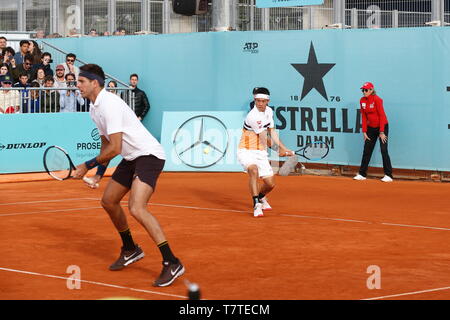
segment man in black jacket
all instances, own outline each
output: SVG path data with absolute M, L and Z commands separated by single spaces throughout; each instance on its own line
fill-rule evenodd
M 146 93 L 138 88 L 137 86 L 139 79 L 137 74 L 131 74 L 130 77 L 130 85 L 133 89 L 132 92 L 134 93 L 135 99 L 135 113 L 138 118 L 138 119 L 142 121 L 148 112 L 150 108 L 150 106 Z

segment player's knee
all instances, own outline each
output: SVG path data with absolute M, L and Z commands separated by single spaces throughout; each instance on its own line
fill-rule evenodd
M 267 183 L 266 181 L 266 188 L 270 190 L 270 191 L 274 189 L 275 187 L 275 183 L 273 182 L 269 182 Z
M 102 198 L 101 200 L 101 204 L 104 209 L 106 210 L 114 208 L 115 204 L 113 202 L 106 198 Z
M 146 212 L 146 209 L 134 204 L 129 204 L 129 209 L 130 213 L 133 217 L 139 221 L 141 220 L 143 216 Z
M 248 173 L 251 175 L 257 175 L 259 174 L 258 169 L 258 167 L 254 165 L 250 166 L 248 168 Z

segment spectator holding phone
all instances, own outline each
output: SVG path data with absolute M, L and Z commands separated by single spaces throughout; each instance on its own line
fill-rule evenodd
M 60 112 L 76 112 L 78 108 L 77 107 L 77 103 L 79 107 L 84 104 L 84 100 L 76 86 L 77 83 L 75 79 L 75 74 L 70 73 L 65 76 L 66 80 L 67 90 L 61 90 L 60 97 Z
M 19 81 L 19 77 L 23 74 L 27 75 L 27 82 L 31 82 L 33 78 L 32 63 L 32 56 L 28 54 L 27 54 L 24 59 L 23 63 L 16 65 L 15 60 L 15 59 L 11 60 L 11 73 L 14 79 L 15 82 Z
M 13 48 L 11 47 L 6 47 L 6 48 L 2 50 L 2 58 L 1 62 L 7 65 L 9 70 L 10 73 L 11 71 L 11 62 L 14 58 L 15 52 Z

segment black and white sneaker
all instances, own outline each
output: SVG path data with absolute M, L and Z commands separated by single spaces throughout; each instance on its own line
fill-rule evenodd
M 131 264 L 143 258 L 145 255 L 142 249 L 136 244 L 136 245 L 135 249 L 131 250 L 124 250 L 122 246 L 121 251 L 119 258 L 109 267 L 109 270 L 113 271 L 117 271 L 122 269 Z
M 169 261 L 163 261 L 163 268 L 161 273 L 159 277 L 154 281 L 153 286 L 157 287 L 161 287 L 168 286 L 178 277 L 184 274 L 185 270 L 183 266 L 179 260 L 177 263 L 173 263 Z

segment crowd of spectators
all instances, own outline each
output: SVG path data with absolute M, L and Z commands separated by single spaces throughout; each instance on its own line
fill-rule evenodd
M 98 32 L 95 28 L 91 28 L 88 33 L 84 34 L 80 34 L 82 33 L 78 30 L 79 29 L 73 28 L 69 30 L 67 37 L 75 37 L 90 36 L 94 37 L 101 36 L 121 36 L 129 34 L 126 30 L 125 28 L 119 28 L 117 29 L 113 32 L 106 31 L 102 32 Z M 34 36 L 34 37 L 38 39 L 49 38 L 63 38 L 64 36 L 58 33 L 55 33 L 47 34 L 42 30 L 37 30 Z
M 58 64 L 52 69 L 53 62 L 51 53 L 41 51 L 37 42 L 33 40 L 21 40 L 18 52 L 8 46 L 6 37 L 0 37 L 0 83 L 2 90 L 0 90 L 0 113 L 11 113 L 66 112 L 89 111 L 89 103 L 81 95 L 76 86 L 79 73 L 79 68 L 75 65 L 76 57 L 75 53 L 68 53 L 65 57 L 65 62 Z M 151 107 L 145 92 L 137 88 L 138 80 L 138 74 L 131 74 L 129 86 L 135 97 L 135 112 L 141 122 Z M 120 92 L 109 88 L 117 88 L 117 84 L 114 80 L 107 83 L 108 90 L 118 95 L 125 100 L 129 99 L 126 92 Z M 90 36 L 96 36 L 96 31 L 91 29 Z M 31 88 L 47 88 L 41 90 L 29 89 Z M 36 35 L 43 36 L 40 32 Z M 10 88 L 18 88 L 13 90 Z
M 57 65 L 54 72 L 51 66 L 53 62 L 51 53 L 47 52 L 42 52 L 35 40 L 20 40 L 19 49 L 16 53 L 13 48 L 7 46 L 7 39 L 4 37 L 0 37 L 0 81 L 1 87 L 5 89 L 12 88 L 18 88 L 21 90 L 0 90 L 0 113 L 14 113 L 18 112 L 27 113 L 47 112 L 80 111 L 85 102 L 81 97 L 76 86 L 76 80 L 78 76 L 79 70 L 75 65 L 76 55 L 72 53 L 67 54 L 65 62 Z M 66 88 L 66 90 L 27 90 L 30 88 Z M 77 96 L 77 99 L 71 99 L 72 96 Z

